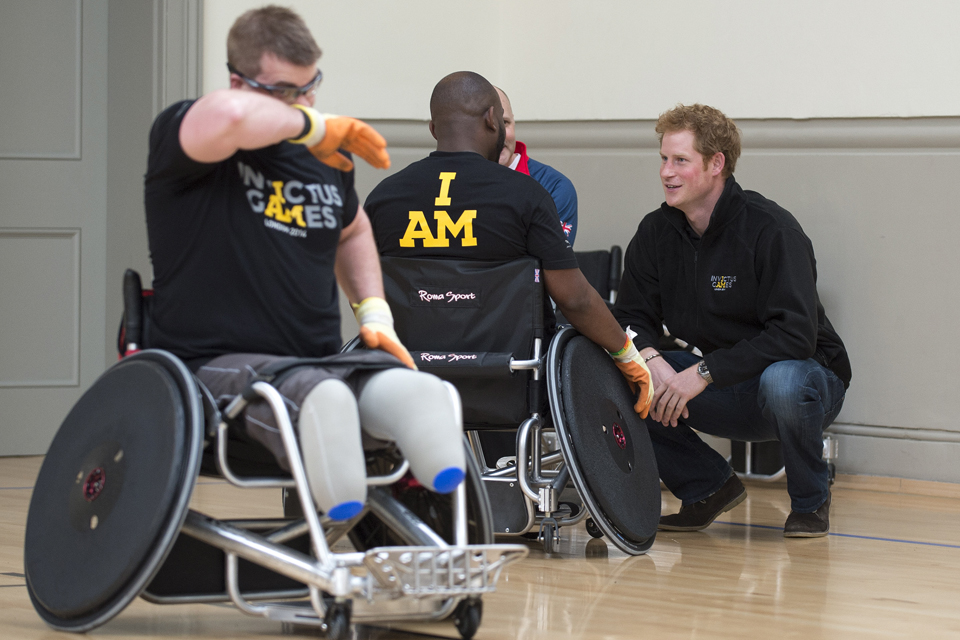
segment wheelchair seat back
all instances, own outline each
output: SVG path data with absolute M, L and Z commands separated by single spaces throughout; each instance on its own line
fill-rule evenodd
M 598 292 L 603 299 L 611 304 L 615 301 L 622 273 L 622 250 L 620 246 L 613 245 L 610 250 L 579 251 L 575 252 L 579 268 L 587 280 Z
M 532 257 L 497 263 L 468 260 L 381 257 L 386 298 L 393 310 L 396 331 L 410 351 L 418 367 L 453 383 L 461 394 L 466 428 L 514 428 L 536 409 L 536 401 L 528 396 L 529 373 L 510 371 L 510 357 L 523 361 L 533 357 L 535 340 L 544 338 L 544 320 L 542 272 L 538 261 Z

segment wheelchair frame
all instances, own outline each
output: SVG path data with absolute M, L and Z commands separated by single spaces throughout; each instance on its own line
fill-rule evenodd
M 577 525 L 587 517 L 587 510 L 582 508 L 574 515 L 555 517 L 560 508 L 560 495 L 571 478 L 561 449 L 543 452 L 543 435 L 555 431 L 543 428 L 543 420 L 538 412 L 533 412 L 516 430 L 516 457 L 504 467 L 492 468 L 485 463 L 479 430 L 469 430 L 467 436 L 481 465 L 482 477 L 485 482 L 515 482 L 521 490 L 527 515 L 526 525 L 517 532 L 505 531 L 500 535 L 520 536 L 529 533 L 535 526 L 539 526 L 537 538 L 542 544 L 545 553 L 554 553 L 560 542 L 560 527 Z M 544 362 L 541 338 L 535 338 L 533 358 L 526 360 L 510 359 L 510 372 L 529 370 L 533 381 L 539 383 Z M 547 468 L 559 464 L 559 468 Z
M 563 448 L 564 438 L 571 439 L 565 431 L 561 398 L 557 334 L 544 354 L 541 300 L 545 290 L 539 279 L 539 264 L 532 258 L 489 263 L 491 270 L 499 270 L 495 278 L 485 273 L 482 261 L 383 257 L 385 287 L 400 335 L 424 370 L 457 380 L 470 380 L 474 374 L 461 365 L 449 366 L 465 359 L 475 362 L 479 378 L 504 377 L 528 371 L 525 409 L 513 412 L 517 421 L 514 456 L 505 456 L 492 468 L 483 453 L 482 433 L 489 428 L 504 432 L 509 426 L 502 420 L 509 410 L 499 414 L 486 408 L 490 396 L 481 396 L 479 416 L 494 416 L 486 422 L 465 420 L 466 435 L 482 468 L 481 477 L 489 487 L 499 484 L 509 485 L 489 492 L 507 501 L 499 504 L 505 516 L 497 526 L 498 535 L 521 536 L 537 529 L 537 537 L 546 553 L 554 553 L 560 544 L 559 528 L 580 523 L 590 515 L 587 531 L 596 538 L 606 534 L 617 547 L 631 555 L 643 554 L 652 544 L 655 534 L 622 535 L 596 501 L 586 501 L 567 512 L 560 497 L 570 481 L 581 496 L 591 490 L 585 483 L 585 474 L 573 473 L 570 460 L 577 458 Z M 479 340 L 475 338 L 459 349 L 452 341 L 434 341 L 432 331 L 447 321 L 459 327 L 475 327 L 479 313 L 490 314 L 489 307 L 472 306 L 462 312 L 453 307 L 421 312 L 424 298 L 411 293 L 433 293 L 460 286 L 477 276 L 478 299 L 492 300 L 498 311 L 483 318 L 488 324 Z M 534 301 L 522 312 L 534 319 L 529 346 L 518 347 L 521 357 L 532 350 L 530 359 L 515 359 L 508 341 L 501 341 L 489 324 L 503 321 L 511 310 L 503 302 L 516 300 L 518 290 L 523 301 Z M 506 287 L 520 282 L 527 271 L 531 277 L 522 287 L 505 296 Z M 543 393 L 550 399 L 549 417 L 541 414 Z M 609 264 L 600 269 L 604 284 L 612 281 Z M 569 327 L 567 341 L 580 334 Z M 345 349 L 355 348 L 359 341 L 355 339 Z M 650 442 L 644 428 L 640 437 Z M 588 426 L 600 429 L 600 422 Z M 528 316 L 521 315 L 521 326 Z M 623 393 L 630 393 L 623 382 Z M 451 352 L 459 357 L 447 359 Z M 659 493 L 656 508 L 659 517 Z
M 265 381 L 256 380 L 220 413 L 206 390 L 176 357 L 160 350 L 145 350 L 123 360 L 162 360 L 193 382 L 196 393 L 186 399 L 198 424 L 189 427 L 216 441 L 216 465 L 228 483 L 242 488 L 297 487 L 305 519 L 218 520 L 188 508 L 203 443 L 197 437 L 189 454 L 194 476 L 185 480 L 180 496 L 180 528 L 164 538 L 165 550 L 154 552 L 138 580 L 110 606 L 78 621 L 58 619 L 55 613 L 44 609 L 30 587 L 35 606 L 48 625 L 61 630 L 83 632 L 103 624 L 117 614 L 137 595 L 159 604 L 220 601 L 231 601 L 241 612 L 287 623 L 320 627 L 329 638 L 344 638 L 353 620 L 364 622 L 389 621 L 431 621 L 451 617 L 463 638 L 470 638 L 479 626 L 482 607 L 480 596 L 493 591 L 505 566 L 528 555 L 523 545 L 468 544 L 466 481 L 460 485 L 453 495 L 453 545 L 447 542 L 418 517 L 378 487 L 393 483 L 405 474 L 409 465 L 404 459 L 387 475 L 367 479 L 372 488 L 363 512 L 349 521 L 337 524 L 319 515 L 314 507 L 293 426 L 279 391 Z M 273 410 L 290 465 L 292 478 L 240 477 L 230 469 L 227 440 L 229 421 L 237 418 L 252 399 L 264 399 Z M 148 585 L 159 572 L 173 546 L 178 531 L 224 552 L 226 595 L 150 595 Z M 412 546 L 378 547 L 352 552 L 333 552 L 331 546 L 368 513 L 372 513 Z M 305 589 L 241 593 L 239 559 L 251 562 L 304 585 Z M 282 544 L 308 534 L 312 556 Z M 264 536 L 253 532 L 253 528 L 268 530 Z
M 543 453 L 543 435 L 554 433 L 554 429 L 544 429 L 541 414 L 534 412 L 517 427 L 516 440 L 516 456 L 504 467 L 489 467 L 485 461 L 479 430 L 466 429 L 466 436 L 480 467 L 483 482 L 501 482 L 514 483 L 520 488 L 527 516 L 526 523 L 520 530 L 497 532 L 500 536 L 522 536 L 539 526 L 537 540 L 541 542 L 546 553 L 555 553 L 560 541 L 559 529 L 563 526 L 573 526 L 583 521 L 588 515 L 586 509 L 582 508 L 572 516 L 555 516 L 560 509 L 560 495 L 571 477 L 565 467 L 563 453 L 560 449 Z M 536 382 L 540 381 L 546 355 L 542 353 L 542 339 L 535 338 L 533 358 L 523 360 L 510 358 L 508 366 L 510 372 L 531 371 L 531 379 Z M 360 337 L 355 337 L 343 347 L 344 353 L 361 347 Z M 561 468 L 548 468 L 558 464 Z

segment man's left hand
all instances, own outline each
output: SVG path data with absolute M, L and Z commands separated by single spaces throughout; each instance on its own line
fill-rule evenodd
M 361 339 L 368 348 L 379 349 L 391 354 L 412 370 L 418 370 L 409 352 L 403 345 L 394 330 L 392 313 L 387 303 L 383 298 L 375 297 L 369 297 L 357 304 L 352 305 L 358 322 L 360 326 L 359 334 Z
M 696 364 L 665 380 L 655 391 L 651 406 L 650 417 L 666 426 L 677 427 L 679 418 L 689 418 L 688 402 L 701 393 L 707 387 L 707 382 L 699 375 Z

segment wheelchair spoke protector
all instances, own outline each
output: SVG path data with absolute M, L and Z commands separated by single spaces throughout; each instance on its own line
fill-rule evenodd
M 194 377 L 179 360 L 163 351 L 143 351 L 116 364 L 98 379 L 71 410 L 51 444 L 34 487 L 27 518 L 24 563 L 29 595 L 40 616 L 55 629 L 83 632 L 107 622 L 135 598 L 161 566 L 180 531 L 198 471 L 203 434 L 203 414 Z
M 573 480 L 599 529 L 621 550 L 634 556 L 647 551 L 654 542 L 660 514 L 659 475 L 646 426 L 633 409 L 633 397 L 627 383 L 608 355 L 598 346 L 568 326 L 560 331 L 551 344 L 547 364 L 550 404 L 559 441 Z

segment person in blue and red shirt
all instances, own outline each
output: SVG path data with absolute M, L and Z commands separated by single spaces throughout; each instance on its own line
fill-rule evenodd
M 530 158 L 525 143 L 516 140 L 515 129 L 515 121 L 510 100 L 503 90 L 497 87 L 503 109 L 503 117 L 506 130 L 504 146 L 499 158 L 499 164 L 532 177 L 550 193 L 560 218 L 561 228 L 572 248 L 576 237 L 578 221 L 578 207 L 577 194 L 573 184 L 567 177 L 552 167 Z

